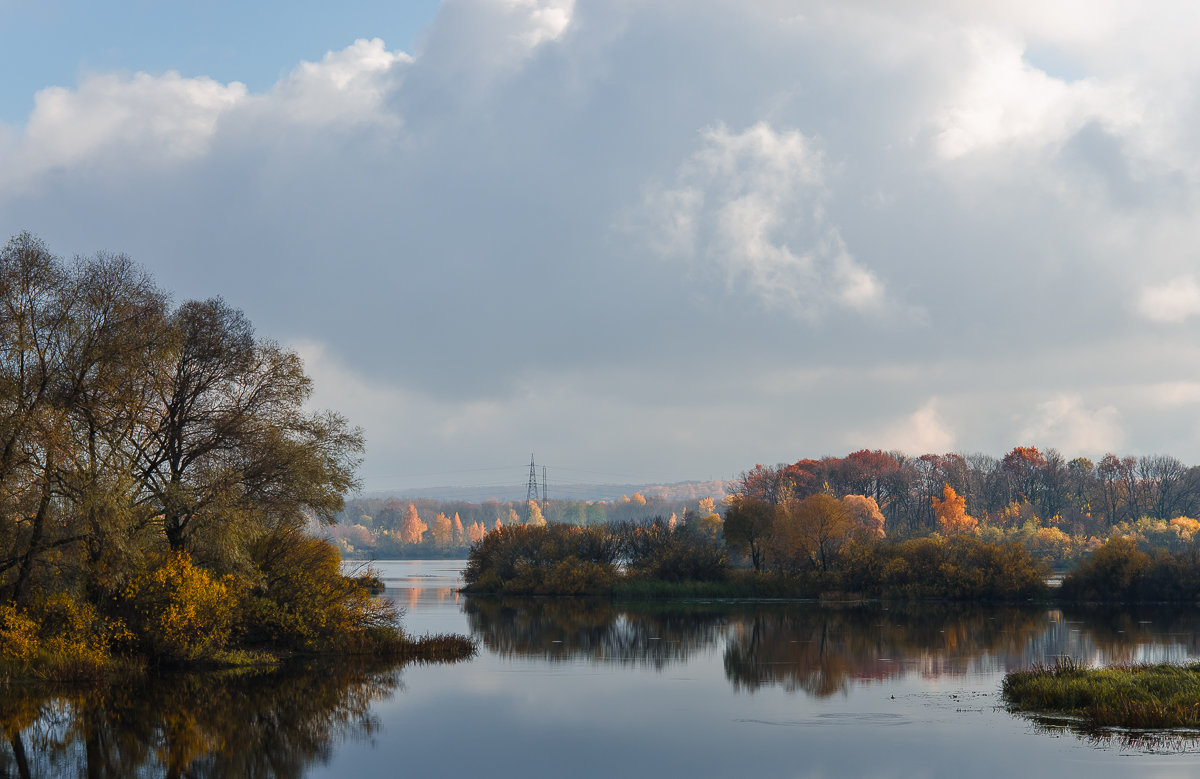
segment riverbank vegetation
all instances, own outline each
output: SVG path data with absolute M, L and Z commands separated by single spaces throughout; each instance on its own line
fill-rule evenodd
M 464 575 L 467 592 L 499 594 L 580 594 L 640 597 L 824 598 L 828 600 L 878 598 L 1015 601 L 1044 595 L 1044 571 L 1021 547 L 989 543 L 969 536 L 924 538 L 893 542 L 880 539 L 852 539 L 822 551 L 816 542 L 790 548 L 785 556 L 782 542 L 771 539 L 773 551 L 760 571 L 730 569 L 728 554 L 720 537 L 700 529 L 671 528 L 667 522 L 658 521 L 643 525 L 632 524 L 609 529 L 586 529 L 563 525 L 539 527 L 518 526 L 493 531 L 472 549 Z
M 64 263 L 33 236 L 22 233 L 0 251 L 0 673 L 10 678 L 93 679 L 152 668 L 252 664 L 288 653 L 358 653 L 399 656 L 421 651 L 400 632 L 393 607 L 341 572 L 338 549 L 309 532 L 313 526 L 333 522 L 354 479 L 363 444 L 362 434 L 337 413 L 307 410 L 312 385 L 297 354 L 255 334 L 245 316 L 219 298 L 176 304 L 125 256 L 103 254 Z
M 1107 668 L 1088 668 L 1073 660 L 1063 659 L 1053 666 L 1009 673 L 1004 680 L 1001 693 L 1012 710 L 1079 718 L 1086 727 L 1164 728 L 1200 726 L 1200 664 L 1180 665 L 1172 664 L 1130 665 Z
M 699 501 L 695 511 L 587 527 L 584 535 L 554 530 L 559 545 L 571 538 L 589 538 L 592 547 L 605 549 L 604 559 L 587 561 L 597 569 L 577 569 L 568 552 L 554 559 L 522 552 L 523 544 L 540 544 L 539 537 L 512 530 L 548 525 L 541 516 L 523 526 L 515 522 L 477 537 L 469 551 L 468 590 L 477 592 L 542 593 L 601 593 L 635 597 L 861 597 L 1007 600 L 1046 596 L 1044 582 L 1053 570 L 1066 576 L 1058 598 L 1080 601 L 1200 601 L 1200 522 L 1177 512 L 1200 510 L 1200 471 L 1164 457 L 1064 461 L 1056 452 L 1018 446 L 1001 460 L 949 455 L 910 459 L 896 453 L 867 452 L 773 467 L 758 466 L 742 476 L 719 507 L 711 499 Z M 486 559 L 503 537 L 510 571 L 522 570 L 518 579 L 491 569 Z

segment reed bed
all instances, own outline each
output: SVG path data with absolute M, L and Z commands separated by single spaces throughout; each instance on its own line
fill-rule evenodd
M 1002 684 L 1002 696 L 1012 710 L 1079 717 L 1083 724 L 1093 727 L 1119 727 L 1137 729 L 1200 728 L 1200 664 L 1135 664 L 1089 669 L 1077 660 L 1063 659 L 1055 664 L 1007 674 Z

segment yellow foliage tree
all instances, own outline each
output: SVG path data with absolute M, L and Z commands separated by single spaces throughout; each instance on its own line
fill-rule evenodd
M 448 547 L 451 542 L 453 535 L 453 526 L 451 520 L 443 513 L 438 513 L 434 520 L 430 530 L 434 543 L 441 547 Z
M 943 489 L 943 497 L 940 501 L 936 496 L 931 498 L 933 509 L 939 530 L 944 533 L 959 533 L 975 531 L 978 523 L 976 519 L 965 512 L 965 498 L 959 496 L 953 488 L 947 483 Z
M 455 542 L 460 544 L 465 542 L 467 538 L 459 513 L 457 511 L 454 516 L 453 525 L 453 537 Z
M 775 569 L 786 572 L 798 570 L 806 564 L 827 571 L 834 552 L 850 537 L 853 526 L 851 518 L 841 501 L 825 493 L 817 493 L 803 500 L 791 502 L 779 509 L 774 516 L 770 536 L 765 545 L 767 558 Z
M 528 501 L 528 521 L 525 523 L 530 526 L 540 527 L 546 525 L 546 521 L 543 514 L 540 506 L 537 501 Z

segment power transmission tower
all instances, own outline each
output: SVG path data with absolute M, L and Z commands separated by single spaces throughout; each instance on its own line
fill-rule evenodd
M 537 475 L 533 454 L 531 454 L 530 468 L 527 492 L 527 502 L 537 502 L 539 498 L 539 493 Z
M 542 479 L 541 498 L 543 507 L 548 507 L 548 500 L 547 491 L 548 493 L 546 474 L 546 467 L 542 466 Z

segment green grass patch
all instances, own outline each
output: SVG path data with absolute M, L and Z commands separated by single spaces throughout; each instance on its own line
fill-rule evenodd
M 1098 669 L 1086 668 L 1076 661 L 1064 660 L 1051 667 L 1039 667 L 1007 674 L 1002 685 L 1003 698 L 1012 710 L 1037 713 L 1061 715 L 1077 718 L 1086 726 L 1146 729 L 1200 727 L 1200 663 L 1188 664 L 1125 665 Z

